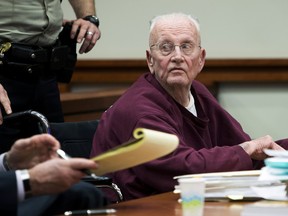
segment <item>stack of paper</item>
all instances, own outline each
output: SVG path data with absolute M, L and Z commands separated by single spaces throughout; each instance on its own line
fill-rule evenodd
M 275 200 L 288 200 L 288 151 L 281 151 L 265 149 L 265 153 L 270 156 L 272 157 L 268 158 L 264 161 L 266 166 L 261 170 L 261 174 L 259 178 L 259 180 L 268 181 L 278 181 L 280 185 L 275 185 L 271 187 L 252 187 L 253 190 L 260 196 L 266 199 Z
M 252 189 L 251 191 L 251 186 L 256 185 L 272 185 L 271 181 L 267 182 L 257 182 L 260 175 L 260 170 L 255 171 L 245 171 L 225 172 L 209 173 L 201 174 L 185 175 L 173 177 L 176 179 L 183 178 L 205 178 L 205 200 L 208 201 L 237 200 L 257 200 L 261 199 Z M 177 184 L 174 189 L 176 193 L 180 192 Z
M 246 171 L 226 172 L 210 173 L 190 175 L 176 176 L 175 179 L 184 178 L 204 178 L 206 187 L 205 193 L 205 197 L 206 201 L 211 201 L 234 200 L 259 200 L 264 198 L 257 193 L 253 188 L 267 188 L 277 186 L 282 186 L 283 188 L 283 183 L 281 181 L 272 179 L 260 180 L 259 178 L 263 170 L 256 170 L 254 171 Z M 175 192 L 179 194 L 179 187 L 177 184 L 175 187 Z

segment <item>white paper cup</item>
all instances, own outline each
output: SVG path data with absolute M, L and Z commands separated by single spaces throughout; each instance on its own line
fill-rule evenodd
M 182 178 L 178 179 L 178 180 L 181 193 L 182 215 L 185 216 L 203 216 L 204 205 L 205 197 L 205 180 L 200 178 Z

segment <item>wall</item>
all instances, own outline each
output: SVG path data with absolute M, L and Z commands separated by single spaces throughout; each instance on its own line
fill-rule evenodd
M 227 109 L 242 125 L 246 132 L 255 138 L 269 134 L 275 139 L 281 139 L 288 136 L 288 96 L 288 85 L 286 84 L 277 85 L 271 84 L 267 85 L 243 84 L 222 84 L 220 87 L 219 101 L 225 109 Z
M 145 50 L 147 47 L 149 20 L 155 15 L 174 11 L 180 11 L 195 15 L 200 20 L 202 36 L 202 44 L 207 50 L 207 58 L 264 58 L 268 57 L 279 58 L 288 56 L 288 30 L 287 25 L 288 15 L 287 11 L 288 5 L 288 0 L 204 0 L 147 0 L 143 1 L 137 0 L 96 0 L 97 15 L 100 17 L 100 28 L 102 32 L 102 37 L 93 51 L 87 54 L 79 55 L 79 59 L 89 59 L 93 58 L 102 59 L 141 59 L 145 58 Z M 67 0 L 62 2 L 65 13 L 65 17 L 74 18 L 74 14 Z

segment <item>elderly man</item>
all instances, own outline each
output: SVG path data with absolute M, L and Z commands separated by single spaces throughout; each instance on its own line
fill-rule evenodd
M 161 158 L 139 166 L 110 174 L 113 180 L 122 190 L 125 199 L 132 199 L 173 190 L 176 183 L 173 177 L 179 175 L 212 172 L 246 170 L 257 169 L 261 167 L 266 156 L 262 149 L 266 148 L 283 150 L 283 147 L 288 149 L 288 139 L 276 144 L 269 135 L 253 140 L 243 131 L 240 124 L 222 108 L 206 87 L 194 79 L 204 67 L 206 51 L 201 45 L 200 30 L 197 20 L 188 15 L 179 12 L 155 17 L 151 22 L 149 44 L 150 50 L 145 51 L 150 72 L 143 75 L 128 89 L 116 103 L 103 114 L 95 136 L 91 156 L 94 156 L 118 145 L 132 138 L 133 129 L 140 127 L 152 129 L 177 135 L 180 141 L 179 147 L 173 153 Z

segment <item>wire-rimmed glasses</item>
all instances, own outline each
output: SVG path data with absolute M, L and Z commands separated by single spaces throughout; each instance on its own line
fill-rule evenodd
M 167 41 L 165 42 L 157 43 L 150 46 L 150 48 L 156 48 L 160 51 L 163 56 L 166 56 L 174 52 L 176 46 L 178 46 L 183 54 L 186 55 L 191 55 L 196 49 L 197 48 L 201 48 L 201 46 L 196 46 L 194 43 L 190 42 L 186 42 L 179 45 L 176 45 L 171 42 L 167 42 Z

